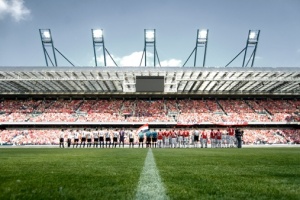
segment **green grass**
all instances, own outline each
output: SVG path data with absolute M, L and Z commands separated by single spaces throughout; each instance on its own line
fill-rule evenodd
M 300 199 L 300 148 L 283 148 L 261 149 L 255 149 L 161 149 L 157 149 L 153 150 L 157 166 L 160 171 L 161 178 L 171 199 Z
M 40 148 L 0 148 L 0 199 L 134 199 L 139 179 L 147 153 L 147 149 L 72 149 Z M 300 199 L 300 148 L 250 148 L 248 149 L 153 149 L 154 158 L 168 196 L 172 199 Z
M 147 151 L 146 149 L 141 150 L 135 149 L 34 149 L 0 149 L 0 199 L 133 199 L 141 171 L 143 167 Z

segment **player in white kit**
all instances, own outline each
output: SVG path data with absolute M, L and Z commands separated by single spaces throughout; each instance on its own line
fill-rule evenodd
M 102 148 L 104 148 L 104 131 L 101 129 L 99 132 L 99 145 L 100 149 L 102 144 Z
M 79 130 L 75 130 L 74 134 L 74 138 L 73 149 L 76 143 L 76 149 L 78 147 L 79 139 L 80 133 L 79 135 Z
M 93 136 L 94 140 L 93 147 L 94 147 L 98 148 L 99 138 L 99 134 L 98 129 L 95 129 L 93 132 Z
M 194 146 L 195 148 L 199 147 L 199 130 L 196 129 L 196 131 L 195 129 L 193 133 L 194 137 Z
M 117 129 L 113 132 L 113 146 L 116 148 L 118 141 L 118 139 L 119 133 Z
M 106 129 L 105 134 L 106 147 L 106 149 L 108 144 L 109 144 L 109 148 L 110 148 L 111 142 L 110 130 Z
M 130 147 L 134 148 L 134 135 L 132 130 L 130 130 L 128 134 L 129 136 L 129 149 Z
M 87 148 L 90 147 L 91 147 L 92 141 L 92 134 L 90 129 L 88 129 L 86 134 L 87 140 Z
M 82 144 L 84 149 L 86 142 L 86 129 L 84 129 L 85 130 L 82 130 L 81 134 L 81 138 L 80 149 Z

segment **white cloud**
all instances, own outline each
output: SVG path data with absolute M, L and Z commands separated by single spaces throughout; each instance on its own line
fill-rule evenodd
M 97 56 L 97 60 L 98 66 L 104 66 L 104 56 L 102 55 L 98 57 Z M 107 55 L 106 56 L 106 66 L 115 66 L 115 65 L 112 59 Z M 118 63 L 120 58 L 117 58 L 112 55 L 113 58 L 116 63 Z M 94 63 L 94 57 L 93 59 L 93 65 Z
M 143 52 L 141 51 L 137 52 L 134 52 L 127 56 L 122 57 L 120 60 L 120 66 L 139 66 L 140 64 Z M 148 53 L 146 54 L 150 56 L 153 57 L 153 54 L 151 54 Z M 143 57 L 142 65 L 144 65 L 144 59 Z
M 31 12 L 24 4 L 24 0 L 0 0 L 0 20 L 5 18 L 7 15 L 12 17 L 14 20 L 18 22 L 19 21 L 24 20 L 29 16 Z
M 117 57 L 111 54 L 113 60 L 110 57 L 110 56 L 106 54 L 106 66 L 116 66 L 114 62 L 112 61 L 114 60 L 117 64 L 119 66 L 123 66 L 121 67 L 127 66 L 125 67 L 132 66 L 136 67 L 140 65 L 141 57 L 142 59 L 142 53 L 144 52 L 140 51 L 142 52 L 134 52 L 129 55 L 122 57 Z M 104 66 L 104 57 L 103 55 L 99 55 L 101 56 L 97 57 L 97 62 L 99 66 Z M 143 59 L 142 66 L 144 63 L 144 57 Z M 148 56 L 150 57 L 152 54 Z
M 183 62 L 181 60 L 173 59 L 168 59 L 170 60 L 165 60 L 161 62 L 161 66 L 167 67 L 168 66 L 174 67 L 181 66 L 182 66 L 181 62 Z
M 118 57 L 113 55 L 112 56 L 114 60 L 118 65 L 118 66 L 125 67 L 137 67 L 141 65 L 142 66 L 144 66 L 145 60 L 145 55 L 143 55 L 143 53 L 143 51 L 138 51 L 122 57 Z M 164 67 L 172 66 L 173 67 L 177 66 L 181 66 L 181 60 L 173 59 L 168 59 L 170 60 L 165 60 L 161 61 L 161 66 Z M 147 52 L 147 66 L 152 66 L 154 65 L 153 60 L 153 53 Z M 107 55 L 106 56 L 106 66 L 115 66 L 115 65 L 112 59 Z M 104 66 L 104 58 L 102 54 L 101 56 L 97 57 L 97 62 L 99 66 Z M 156 62 L 156 66 L 158 66 L 159 65 L 157 59 Z M 142 60 L 142 64 L 141 62 L 141 58 Z M 95 62 L 91 62 L 89 63 L 93 63 Z M 142 55 L 143 57 L 143 60 L 142 57 Z

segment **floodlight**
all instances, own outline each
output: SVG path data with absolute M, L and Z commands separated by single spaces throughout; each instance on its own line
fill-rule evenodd
M 57 62 L 55 53 L 55 49 L 52 38 L 51 31 L 50 29 L 39 29 L 40 35 L 41 40 L 46 64 L 48 67 L 48 60 L 50 61 L 53 66 L 57 66 Z M 50 47 L 52 50 L 52 56 L 50 55 L 49 54 L 46 49 Z M 53 58 L 54 62 L 52 61 L 51 57 Z
M 251 60 L 252 60 L 251 65 L 251 67 L 253 67 L 256 53 L 257 47 L 260 31 L 261 30 L 249 30 L 248 35 L 247 43 L 246 44 L 244 57 L 242 67 L 246 67 Z M 247 51 L 249 47 L 253 48 L 253 50 L 250 56 L 249 57 L 248 61 L 246 63 Z
M 200 31 L 199 31 L 198 35 L 198 39 L 206 39 L 207 37 L 207 31 L 208 30 L 204 29 Z
M 205 66 L 206 58 L 207 47 L 208 39 L 208 29 L 203 29 L 199 30 L 198 28 L 197 33 L 196 43 L 195 47 L 192 52 L 189 56 L 188 58 L 183 65 L 183 68 L 188 61 L 194 52 L 194 67 L 196 67 L 197 53 L 198 47 L 204 47 L 203 63 L 203 67 Z
M 44 30 L 43 35 L 45 38 L 50 38 L 51 37 L 50 32 L 46 31 L 45 32 Z
M 250 44 L 256 44 L 258 41 L 259 34 L 259 30 L 250 30 L 248 34 L 248 41 L 246 41 Z
M 256 33 L 252 31 L 251 31 L 249 35 L 249 39 L 254 39 L 256 35 Z
M 146 28 L 145 33 L 145 40 L 148 42 L 155 42 L 155 29 L 149 29 L 147 30 Z
M 147 64 L 147 54 L 148 50 L 146 49 L 149 49 L 153 50 L 154 60 L 154 68 L 156 65 L 156 57 L 158 60 L 159 66 L 161 66 L 160 63 L 157 52 L 156 47 L 156 38 L 155 29 L 144 29 L 144 48 L 140 64 L 141 67 L 141 65 L 144 57 L 145 67 Z
M 93 40 L 98 42 L 103 41 L 103 30 L 101 29 L 92 29 Z
M 94 36 L 96 38 L 102 37 L 103 33 L 103 31 L 99 29 L 100 30 L 96 29 L 98 30 L 93 30 Z
M 42 29 L 40 30 L 41 38 L 42 42 L 48 43 L 52 42 L 51 32 L 50 29 Z
M 98 66 L 97 57 L 97 51 L 99 51 L 100 50 L 96 47 L 100 47 L 101 50 L 102 48 L 103 59 L 104 65 L 105 67 L 107 63 L 106 60 L 106 54 L 107 52 L 109 56 L 116 66 L 118 66 L 108 51 L 105 47 L 104 42 L 104 38 L 103 29 L 90 29 L 92 30 L 92 34 L 93 46 L 94 52 L 95 66 Z
M 153 39 L 154 37 L 154 32 L 153 31 L 150 31 L 146 32 L 146 38 L 149 39 Z
M 260 30 L 249 30 L 248 35 L 247 41 L 246 43 L 246 47 L 239 52 L 225 67 L 226 67 L 235 60 L 238 56 L 244 52 L 244 56 L 243 60 L 242 67 L 247 67 L 247 66 L 251 60 L 251 67 L 253 67 L 256 53 L 257 49 L 258 42 L 260 33 Z M 249 57 L 248 55 L 247 57 L 248 50 L 249 48 L 253 48 L 253 50 Z M 246 59 L 248 56 L 248 60 L 246 63 Z

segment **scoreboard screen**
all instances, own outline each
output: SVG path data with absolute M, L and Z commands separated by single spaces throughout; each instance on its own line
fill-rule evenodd
M 164 92 L 164 76 L 136 76 L 136 92 Z

